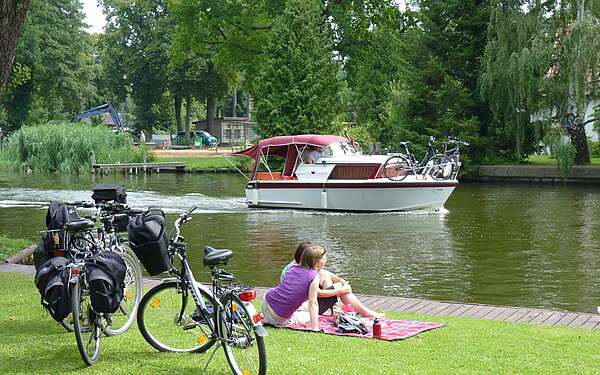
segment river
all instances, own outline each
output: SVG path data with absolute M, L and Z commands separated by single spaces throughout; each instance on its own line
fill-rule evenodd
M 244 178 L 229 174 L 189 174 L 74 176 L 23 174 L 0 171 L 0 233 L 10 236 L 35 239 L 45 224 L 45 203 L 51 200 L 84 200 L 90 198 L 91 188 L 98 183 L 118 183 L 126 185 L 129 203 L 135 207 L 159 206 L 165 208 L 170 225 L 180 210 L 196 205 L 200 208 L 182 231 L 191 246 L 189 257 L 199 279 L 208 280 L 207 270 L 202 267 L 201 250 L 204 245 L 233 249 L 234 255 L 229 267 L 242 281 L 260 286 L 276 285 L 281 268 L 291 260 L 297 242 L 307 239 L 327 247 L 329 269 L 349 280 L 356 292 L 440 300 L 559 309 L 592 313 L 600 303 L 600 190 L 596 187 L 461 184 L 454 192 L 441 212 L 420 212 L 373 214 L 352 214 L 281 210 L 251 210 L 246 207 L 243 196 Z

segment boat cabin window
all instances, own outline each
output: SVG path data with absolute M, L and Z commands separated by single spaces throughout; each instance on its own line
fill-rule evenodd
M 362 153 L 358 144 L 352 144 L 349 142 L 337 142 L 329 145 L 321 149 L 321 156 L 324 157 L 344 156 L 353 155 L 361 155 Z

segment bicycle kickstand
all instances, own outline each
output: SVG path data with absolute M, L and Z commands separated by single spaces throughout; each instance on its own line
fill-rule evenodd
M 221 346 L 222 345 L 216 344 L 218 345 L 214 345 L 212 352 L 209 357 L 204 368 L 201 373 L 205 375 L 206 371 L 216 352 Z

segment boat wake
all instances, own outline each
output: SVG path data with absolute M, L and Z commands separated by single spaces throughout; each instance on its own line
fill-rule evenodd
M 181 195 L 165 195 L 150 191 L 127 191 L 127 201 L 132 207 L 139 208 L 158 207 L 169 213 L 180 212 L 194 205 L 198 207 L 195 213 L 222 213 L 247 211 L 245 199 L 241 197 L 213 197 L 196 193 Z M 84 190 L 47 190 L 24 188 L 10 188 L 8 189 L 0 189 L 0 208 L 19 207 L 46 207 L 50 201 L 63 201 L 67 202 L 80 201 L 91 201 L 90 191 Z

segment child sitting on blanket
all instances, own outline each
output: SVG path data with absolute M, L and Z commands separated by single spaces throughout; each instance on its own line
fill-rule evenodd
M 319 315 L 323 315 L 328 310 L 332 310 L 338 299 L 341 299 L 343 304 L 348 304 L 352 305 L 355 311 L 359 312 L 361 316 L 368 317 L 377 317 L 380 315 L 365 307 L 352 292 L 351 286 L 342 278 L 322 268 L 319 270 L 320 282 L 319 280 L 318 301 Z M 303 252 L 312 245 L 310 241 L 303 241 L 298 246 L 294 255 L 294 260 L 284 267 L 279 280 L 283 281 L 284 276 L 289 268 L 295 264 L 299 264 Z M 303 305 L 301 309 L 306 310 Z M 323 266 L 327 260 L 325 259 Z

